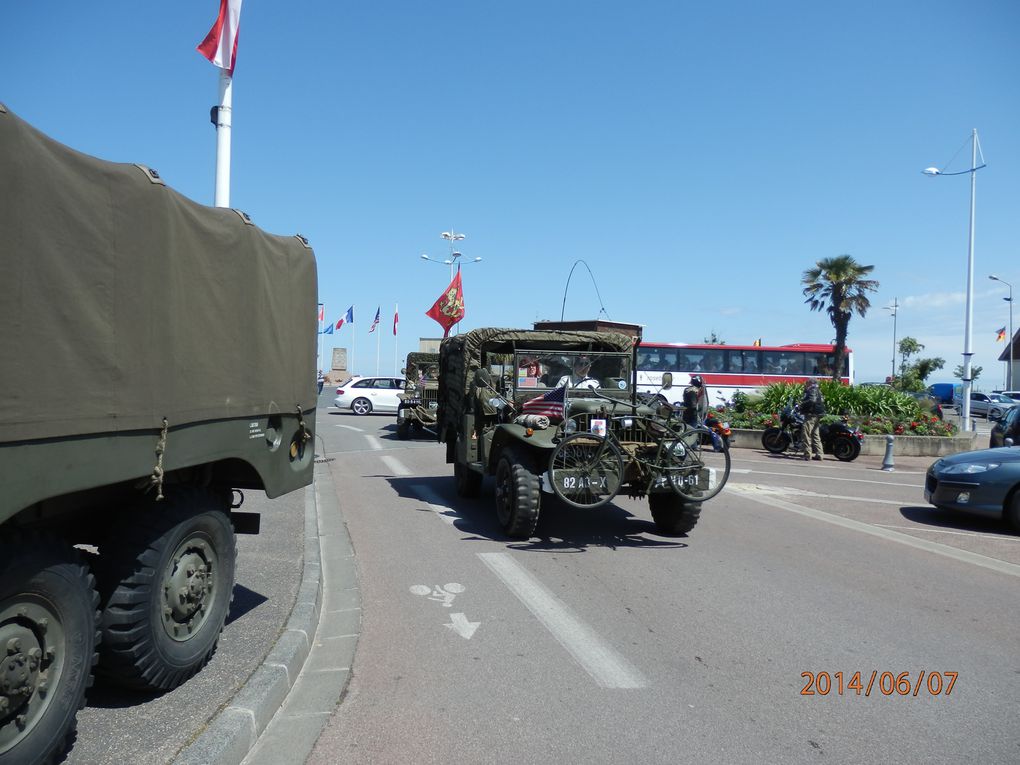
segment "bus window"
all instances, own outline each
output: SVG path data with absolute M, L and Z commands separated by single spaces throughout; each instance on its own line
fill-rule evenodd
M 711 373 L 724 371 L 724 357 L 725 351 L 722 349 L 708 349 L 703 352 L 701 361 L 702 371 Z
M 800 352 L 784 352 L 780 354 L 780 366 L 783 374 L 790 375 L 804 375 L 805 365 L 804 354 Z

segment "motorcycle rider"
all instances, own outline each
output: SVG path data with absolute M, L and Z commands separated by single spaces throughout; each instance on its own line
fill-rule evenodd
M 701 376 L 697 375 L 692 375 L 688 386 L 684 389 L 682 398 L 683 404 L 682 420 L 689 426 L 702 426 L 707 427 L 706 420 L 708 412 L 708 399 Z M 722 451 L 721 439 L 713 429 L 709 428 L 712 441 L 715 451 Z
M 800 404 L 800 413 L 804 416 L 803 435 L 805 453 L 803 459 L 822 460 L 823 448 L 820 433 L 820 418 L 825 412 L 824 401 L 817 380 L 809 379 L 805 385 L 803 397 Z

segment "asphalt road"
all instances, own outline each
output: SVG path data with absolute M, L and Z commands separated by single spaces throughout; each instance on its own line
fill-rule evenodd
M 1016 590 L 1020 567 L 1020 539 L 1000 524 L 943 514 L 922 502 L 923 470 L 931 460 L 898 458 L 896 472 L 880 471 L 881 458 L 810 462 L 738 449 L 728 489 L 705 506 L 701 522 L 687 538 L 658 536 L 645 503 L 624 498 L 587 514 L 544 499 L 538 539 L 524 542 L 503 539 L 494 518 L 491 481 L 478 501 L 458 499 L 442 447 L 431 441 L 397 441 L 391 417 L 333 413 L 319 419 L 343 515 L 355 546 L 363 599 L 362 631 L 347 692 L 307 761 L 311 763 L 588 762 L 810 763 L 829 762 L 1015 763 L 1020 760 L 1020 733 L 1014 720 L 1020 699 Z

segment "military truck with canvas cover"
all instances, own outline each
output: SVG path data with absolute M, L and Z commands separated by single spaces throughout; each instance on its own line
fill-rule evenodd
M 438 385 L 439 353 L 412 352 L 408 354 L 403 372 L 405 376 L 404 391 L 398 395 L 397 430 L 398 437 L 406 440 L 414 433 L 418 433 L 425 429 L 435 430 L 438 401 Z
M 657 529 L 670 535 L 689 532 L 698 521 L 702 502 L 719 492 L 729 473 L 729 452 L 704 456 L 700 447 L 702 432 L 672 421 L 672 407 L 660 407 L 655 399 L 640 400 L 635 392 L 633 339 L 613 333 L 486 328 L 445 339 L 441 346 L 438 421 L 438 438 L 446 444 L 446 461 L 453 464 L 458 495 L 469 497 L 479 496 L 484 476 L 495 476 L 496 512 L 502 528 L 511 537 L 529 538 L 536 530 L 543 493 L 552 493 L 569 506 L 590 509 L 609 503 L 621 490 L 633 497 L 647 497 Z
M 257 532 L 258 514 L 238 512 L 246 489 L 277 497 L 312 481 L 315 414 L 316 267 L 313 253 L 301 238 L 267 235 L 240 212 L 197 205 L 166 186 L 157 173 L 140 166 L 101 161 L 58 144 L 0 106 L 0 282 L 5 292 L 0 304 L 0 644 L 6 652 L 0 675 L 0 762 L 47 762 L 64 750 L 97 662 L 103 674 L 133 689 L 172 689 L 199 670 L 214 652 L 232 597 L 236 551 L 235 532 Z M 87 557 L 74 546 L 92 546 Z

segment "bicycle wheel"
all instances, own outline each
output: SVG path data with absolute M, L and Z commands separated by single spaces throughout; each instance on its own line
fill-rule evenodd
M 554 494 L 567 504 L 579 508 L 595 508 L 610 502 L 620 490 L 624 471 L 623 457 L 618 446 L 606 437 L 584 432 L 569 434 L 553 450 L 549 464 L 549 476 Z
M 688 499 L 703 501 L 713 498 L 722 490 L 730 474 L 731 460 L 728 445 L 721 438 L 718 447 L 712 445 L 709 430 L 702 428 L 692 428 L 683 433 L 674 441 L 664 444 L 657 467 L 677 494 Z M 703 439 L 710 441 L 706 446 L 701 443 Z

